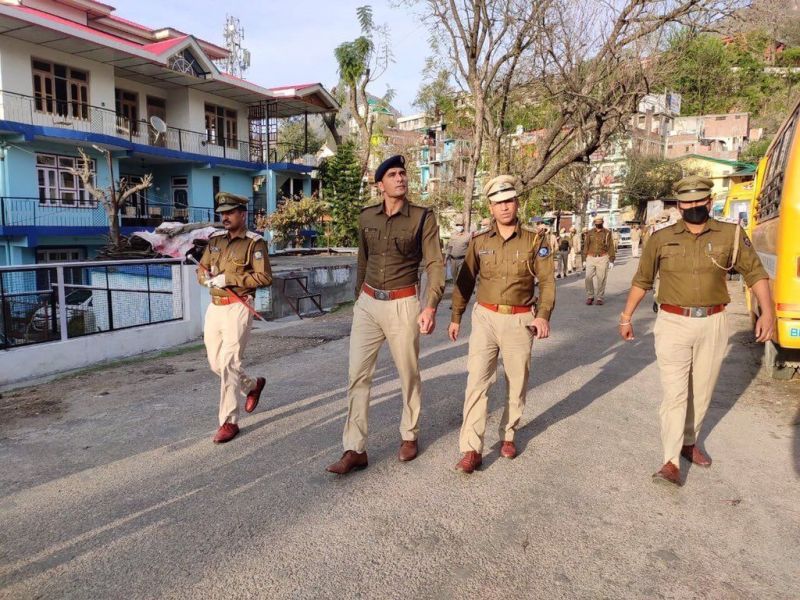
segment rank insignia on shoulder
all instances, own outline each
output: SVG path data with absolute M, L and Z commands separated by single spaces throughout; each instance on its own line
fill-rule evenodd
M 220 248 L 216 246 L 209 246 L 210 251 L 213 252 L 220 252 Z
M 254 254 L 254 258 L 258 260 L 263 258 L 263 252 L 261 251 L 256 251 Z
M 538 256 L 543 258 L 549 256 L 550 252 L 549 248 L 545 247 L 541 247 L 538 251 Z

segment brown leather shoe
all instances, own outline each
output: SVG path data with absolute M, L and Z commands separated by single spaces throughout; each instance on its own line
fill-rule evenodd
M 346 474 L 354 470 L 358 470 L 365 469 L 368 465 L 367 452 L 359 453 L 349 450 L 342 455 L 341 459 L 325 468 L 329 472 L 341 475 Z
M 682 484 L 678 467 L 671 462 L 667 462 L 659 471 L 653 474 L 653 481 L 657 483 L 669 483 L 680 487 Z
M 681 452 L 682 456 L 694 464 L 707 468 L 711 466 L 712 462 L 711 458 L 703 452 L 695 445 L 683 445 Z
M 475 451 L 470 451 L 465 453 L 463 457 L 455 467 L 455 469 L 463 472 L 467 474 L 471 473 L 480 467 L 482 463 L 482 455 Z
M 225 443 L 231 441 L 239 432 L 238 424 L 227 422 L 220 426 L 212 442 L 219 444 Z
M 256 381 L 256 387 L 248 393 L 245 406 L 245 411 L 249 413 L 253 412 L 257 406 L 262 392 L 265 386 L 265 378 L 259 377 Z
M 417 457 L 418 451 L 417 445 L 417 441 L 413 440 L 409 441 L 404 440 L 401 445 L 399 450 L 398 457 L 399 461 L 403 462 L 407 462 L 413 460 Z
M 585 302 L 586 305 L 591 305 L 594 303 L 594 299 L 592 298 L 587 298 Z
M 509 459 L 515 458 L 517 454 L 517 450 L 514 441 L 503 441 L 501 446 L 500 453 L 502 457 Z

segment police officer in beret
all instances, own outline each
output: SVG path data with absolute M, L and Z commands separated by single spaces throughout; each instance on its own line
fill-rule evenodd
M 257 288 L 269 286 L 273 282 L 267 246 L 261 235 L 248 231 L 246 226 L 248 198 L 221 191 L 216 197 L 216 212 L 221 215 L 224 229 L 212 235 L 200 262 L 205 269 L 197 269 L 198 281 L 210 289 L 211 301 L 205 316 L 204 329 L 204 341 L 211 370 L 220 377 L 219 428 L 213 440 L 216 443 L 227 443 L 238 434 L 239 404 L 244 401 L 247 413 L 255 409 L 265 385 L 264 377 L 252 378 L 243 369 L 241 361 L 249 336 L 253 315 L 245 306 L 226 292 L 227 287 L 251 306 Z
M 489 181 L 484 188 L 494 220 L 491 228 L 476 235 L 470 242 L 453 293 L 453 309 L 448 333 L 451 340 L 456 341 L 459 336 L 461 319 L 478 280 L 477 303 L 472 311 L 468 361 L 468 375 L 459 445 L 463 456 L 456 469 L 469 474 L 481 466 L 487 413 L 488 390 L 494 379 L 498 358 L 502 357 L 507 381 L 508 399 L 500 422 L 501 456 L 512 460 L 517 454 L 514 438 L 525 406 L 533 338 L 542 339 L 549 337 L 549 319 L 555 303 L 554 262 L 549 240 L 535 229 L 521 224 L 518 218 L 518 179 L 509 175 L 502 175 Z M 535 307 L 535 284 L 538 279 L 540 297 Z
M 420 392 L 421 384 L 418 362 L 420 333 L 427 335 L 434 330 L 436 309 L 443 295 L 445 279 L 438 224 L 430 209 L 412 204 L 407 198 L 408 182 L 404 156 L 397 155 L 389 158 L 376 169 L 375 182 L 382 196 L 381 203 L 363 208 L 359 218 L 359 240 L 356 295 L 350 341 L 348 397 L 349 407 L 343 435 L 344 452 L 341 459 L 327 468 L 331 473 L 344 474 L 367 467 L 367 442 L 370 389 L 378 353 L 384 341 L 388 342 L 399 375 L 402 391 L 401 444 L 398 457 L 400 461 L 411 461 L 417 456 L 418 423 L 421 400 Z M 426 297 L 418 299 L 418 274 L 421 265 L 427 276 Z
M 619 325 L 619 333 L 624 340 L 634 340 L 632 321 L 634 312 L 648 290 L 652 289 L 656 275 L 660 276 L 659 309 L 654 330 L 655 346 L 663 392 L 660 413 L 664 465 L 653 477 L 655 481 L 681 486 L 680 456 L 701 467 L 710 467 L 712 460 L 696 443 L 707 411 L 727 348 L 728 334 L 726 306 L 730 301 L 726 283 L 727 273 L 734 269 L 740 273 L 757 298 L 761 311 L 755 326 L 756 341 L 764 342 L 772 338 L 775 317 L 767 273 L 746 234 L 739 225 L 710 219 L 712 181 L 706 177 L 692 176 L 680 180 L 674 188 L 681 220 L 653 233 L 644 248 Z

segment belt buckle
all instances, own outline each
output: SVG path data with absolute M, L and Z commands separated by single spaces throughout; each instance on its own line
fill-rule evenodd
M 506 314 L 508 315 L 513 314 L 513 306 L 509 305 L 498 305 L 497 310 L 498 313 L 502 314 Z
M 374 297 L 379 300 L 386 301 L 390 300 L 390 295 L 389 291 L 383 290 L 373 289 L 374 293 Z

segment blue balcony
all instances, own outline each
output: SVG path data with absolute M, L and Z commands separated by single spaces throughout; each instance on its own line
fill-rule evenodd
M 146 155 L 167 159 L 201 162 L 214 166 L 239 168 L 251 171 L 262 170 L 265 166 L 262 148 L 234 138 L 225 138 L 212 131 L 198 132 L 171 127 L 163 134 L 157 134 L 147 121 L 141 120 L 131 120 L 109 109 L 76 102 L 63 102 L 52 99 L 38 98 L 0 90 L 0 132 L 20 134 L 28 141 L 61 139 L 65 141 L 95 143 L 125 150 L 131 155 Z
M 0 236 L 28 236 L 28 246 L 36 246 L 38 236 L 101 235 L 108 232 L 108 219 L 104 208 L 96 203 L 88 202 L 78 204 L 55 200 L 42 201 L 38 198 L 0 197 Z M 148 200 L 142 200 L 131 205 L 123 207 L 118 216 L 122 233 L 127 235 L 135 231 L 151 230 L 166 221 L 174 221 L 186 223 L 215 222 L 216 216 L 212 207 L 182 206 L 169 205 Z M 252 211 L 248 214 L 252 221 Z

